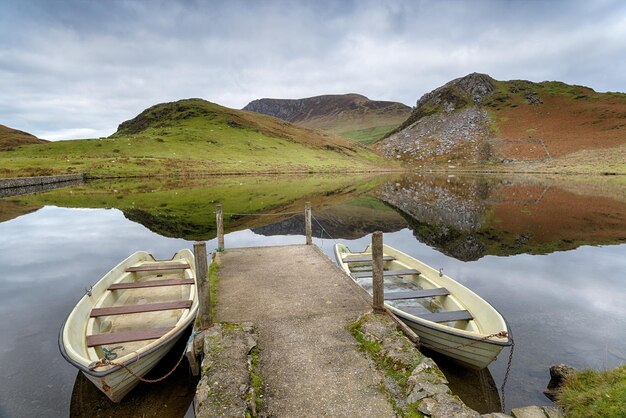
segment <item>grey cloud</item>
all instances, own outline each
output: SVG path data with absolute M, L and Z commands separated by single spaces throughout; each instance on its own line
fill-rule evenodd
M 329 93 L 359 92 L 375 99 L 396 100 L 412 105 L 423 94 L 456 77 L 475 71 L 486 72 L 499 79 L 523 78 L 538 81 L 548 79 L 588 85 L 598 90 L 624 90 L 626 75 L 626 5 L 618 1 L 587 2 L 441 1 L 346 2 L 342 1 L 280 1 L 260 2 L 176 1 L 48 2 L 42 1 L 9 1 L 0 7 L 0 47 L 1 123 L 56 140 L 74 131 L 79 136 L 90 131 L 93 136 L 110 135 L 120 123 L 155 103 L 197 96 L 238 109 L 251 100 L 262 97 L 296 98 Z

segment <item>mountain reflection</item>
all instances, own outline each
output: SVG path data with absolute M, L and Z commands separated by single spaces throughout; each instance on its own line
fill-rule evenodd
M 0 223 L 49 205 L 82 208 L 118 208 L 131 221 L 141 224 L 161 236 L 191 240 L 210 240 L 216 236 L 214 204 L 222 204 L 224 211 L 224 228 L 226 233 L 247 230 L 266 237 L 304 234 L 304 202 L 311 202 L 313 210 L 313 235 L 319 238 L 355 240 L 378 230 L 389 233 L 408 227 L 418 240 L 449 256 L 465 261 L 476 260 L 486 255 L 540 254 L 573 249 L 583 245 L 606 245 L 626 242 L 626 189 L 619 178 L 603 176 L 591 177 L 525 176 L 415 174 L 411 175 L 277 176 L 232 176 L 201 179 L 137 179 L 89 182 L 80 186 L 31 195 L 0 199 Z
M 376 196 L 404 217 L 416 238 L 450 256 L 465 261 L 476 260 L 486 255 L 507 255 L 523 253 L 538 254 L 572 249 L 582 245 L 614 244 L 626 241 L 626 206 L 620 199 L 620 186 L 608 184 L 606 188 L 588 187 L 547 178 L 533 177 L 504 178 L 489 176 L 430 176 L 414 175 L 383 184 L 376 192 Z

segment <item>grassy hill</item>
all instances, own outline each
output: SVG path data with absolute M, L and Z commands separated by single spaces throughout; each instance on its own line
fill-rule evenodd
M 565 166 L 572 170 L 601 171 L 603 163 L 609 164 L 613 172 L 626 172 L 626 93 L 597 93 L 591 88 L 556 82 L 535 83 L 523 80 L 501 81 L 495 80 L 487 75 L 475 73 L 452 81 L 420 98 L 411 116 L 377 145 L 387 157 L 419 163 L 450 163 L 456 165 L 499 164 L 510 165 L 516 169 L 546 169 L 561 171 Z M 607 161 L 606 154 L 611 156 Z
M 0 124 L 0 151 L 9 150 L 13 149 L 20 146 L 25 145 L 47 143 L 48 141 L 40 139 L 33 135 L 28 133 L 5 126 Z
M 199 99 L 189 99 L 156 105 L 120 125 L 117 132 L 108 138 L 64 141 L 54 142 L 0 153 L 0 177 L 8 177 L 83 172 L 92 177 L 215 174 L 266 172 L 327 172 L 376 170 L 389 165 L 383 159 L 360 145 L 339 136 L 296 126 L 268 116 L 231 109 Z
M 270 115 L 291 122 L 300 126 L 332 132 L 364 144 L 374 143 L 407 119 L 411 112 L 411 108 L 401 103 L 386 101 L 375 101 L 358 94 L 344 94 L 342 95 L 325 95 L 299 99 L 273 99 L 265 98 L 250 102 L 244 109 L 250 111 Z

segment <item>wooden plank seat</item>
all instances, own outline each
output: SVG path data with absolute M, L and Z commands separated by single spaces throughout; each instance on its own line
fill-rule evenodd
M 117 332 L 92 335 L 87 337 L 87 346 L 89 347 L 127 342 L 156 339 L 161 337 L 174 328 L 175 327 L 167 327 L 163 328 L 151 328 Z
M 358 257 L 356 258 L 345 258 L 343 261 L 346 263 L 354 263 L 367 262 L 371 262 L 373 261 L 372 257 Z M 383 256 L 383 261 L 391 261 L 396 260 L 396 258 L 392 256 Z
M 406 312 L 413 315 L 429 321 L 439 323 L 461 321 L 468 321 L 473 319 L 473 317 L 469 311 L 465 310 L 449 311 L 430 313 L 425 313 L 422 311 L 414 312 L 410 309 L 402 309 Z
M 95 308 L 91 310 L 90 317 L 97 317 L 102 316 L 117 315 L 138 313 L 159 311 L 168 310 L 185 309 L 190 308 L 192 304 L 192 300 L 178 300 L 180 301 L 153 303 L 113 307 Z
M 113 284 L 109 286 L 108 290 L 119 290 L 123 289 L 144 288 L 163 286 L 188 285 L 194 284 L 194 279 L 167 279 L 165 280 L 156 280 L 139 282 L 117 283 Z
M 126 269 L 126 272 L 155 271 L 168 270 L 182 270 L 190 268 L 189 264 L 185 263 L 162 263 L 156 264 L 152 263 L 154 264 L 149 264 L 136 266 L 132 266 Z
M 383 276 L 409 275 L 416 275 L 421 273 L 417 270 L 413 269 L 402 269 L 400 270 L 387 270 L 383 271 Z M 351 273 L 354 278 L 363 278 L 372 277 L 372 271 L 366 271 L 364 272 L 357 272 Z
M 399 300 L 410 299 L 425 298 L 439 296 L 446 296 L 450 294 L 446 288 L 435 288 L 431 289 L 423 289 L 412 291 L 389 292 L 384 294 L 384 300 Z

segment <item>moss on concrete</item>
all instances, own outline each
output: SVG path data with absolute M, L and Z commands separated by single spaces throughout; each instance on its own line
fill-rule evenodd
M 397 415 L 403 417 L 424 417 L 423 411 L 432 409 L 460 411 L 468 417 L 480 415 L 464 405 L 460 399 L 450 393 L 445 376 L 432 360 L 422 354 L 409 339 L 398 330 L 392 320 L 385 315 L 370 313 L 362 316 L 348 327 L 357 341 L 358 347 L 369 357 L 384 376 L 380 388 L 392 404 Z M 422 403 L 427 399 L 429 407 L 425 409 Z

